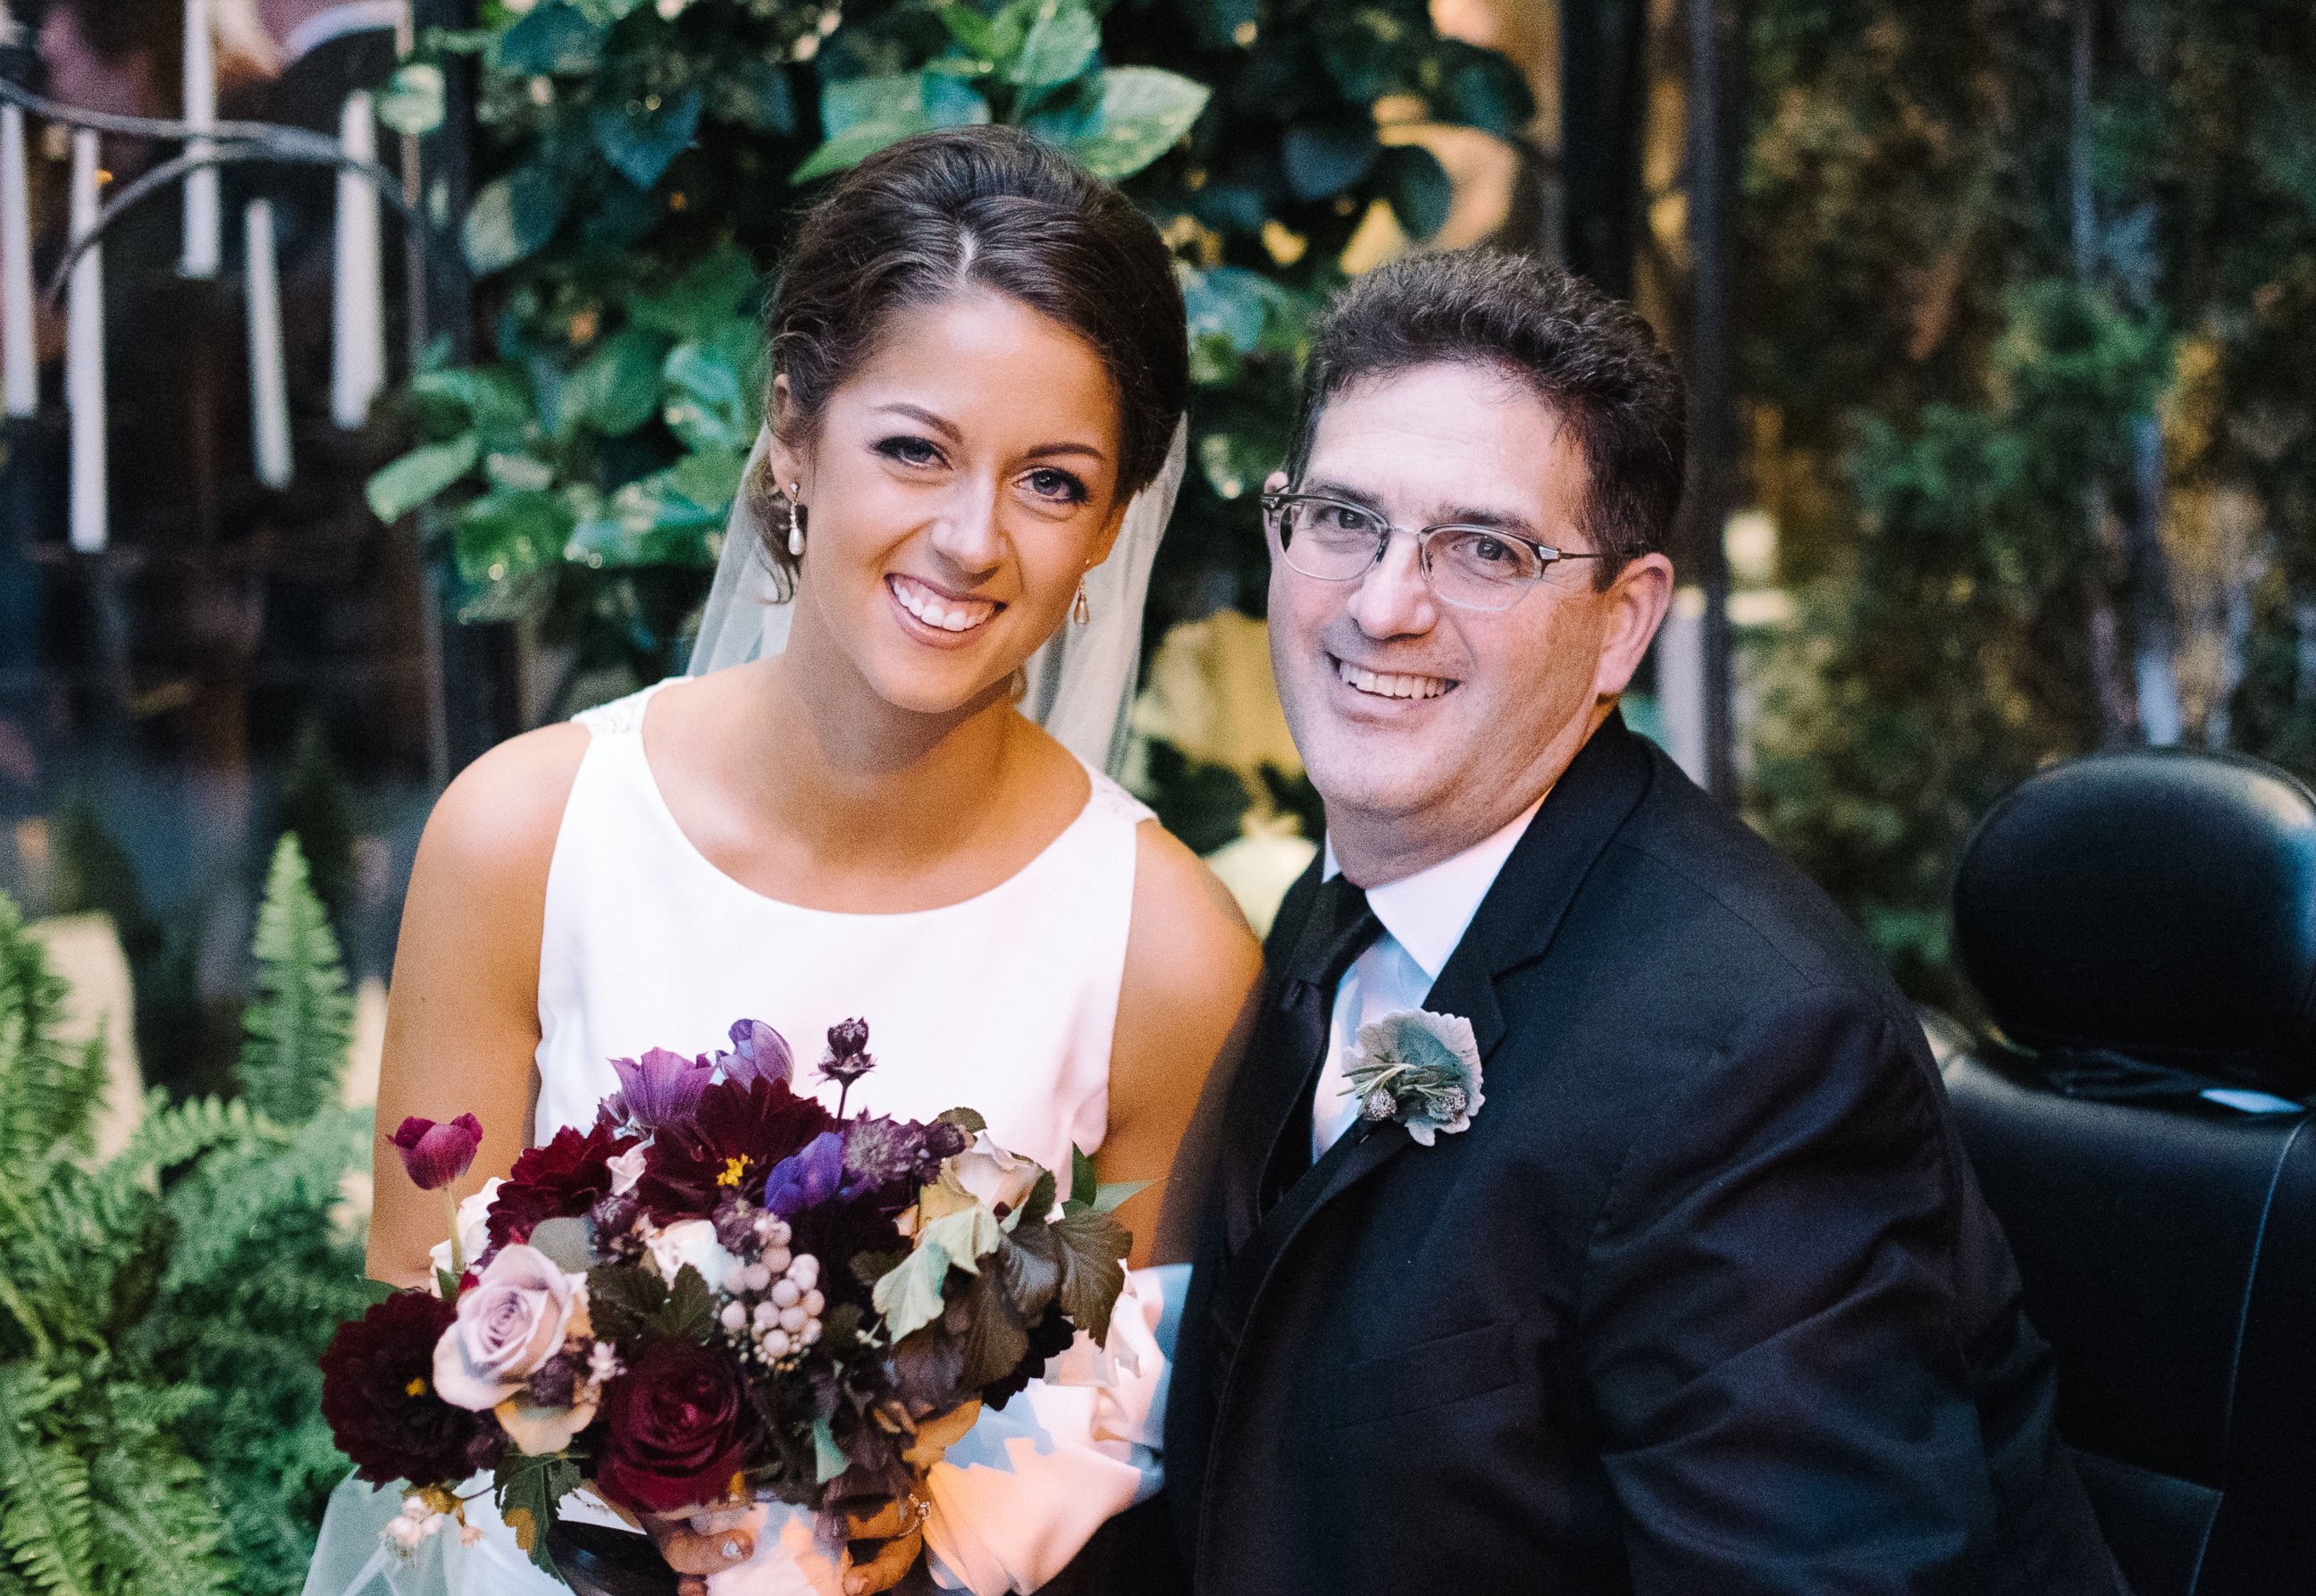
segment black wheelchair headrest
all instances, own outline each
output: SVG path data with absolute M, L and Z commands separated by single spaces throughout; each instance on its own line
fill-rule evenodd
M 2285 772 L 2246 757 L 2148 751 L 2088 756 L 2032 777 L 1992 808 L 1965 847 L 1955 893 L 1955 942 L 1962 967 L 2009 1039 L 2034 1050 L 2098 1050 L 2215 1076 L 2297 1099 L 2316 1088 L 2316 794 Z

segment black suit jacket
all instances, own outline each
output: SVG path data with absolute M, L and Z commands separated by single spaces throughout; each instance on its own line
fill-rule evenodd
M 1823 896 L 1613 717 L 1565 771 L 1488 895 L 1426 1005 L 1470 1019 L 1484 1058 L 1484 1105 L 1467 1131 L 1421 1148 L 1396 1126 L 1353 1128 L 1265 1217 L 1256 1190 L 1264 1160 L 1281 1133 L 1307 1135 L 1307 1079 L 1299 1062 L 1252 1052 L 1228 1097 L 1222 1157 L 1182 1326 L 1164 1437 L 1172 1524 L 1200 1596 L 1349 1596 L 1349 1592 L 2026 1593 L 2120 1592 L 2124 1588 L 2053 1430 L 2049 1355 L 2025 1319 L 2008 1248 L 1974 1185 L 1917 1021 L 1866 948 Z M 1295 942 L 1317 881 L 1315 867 L 1286 901 L 1269 944 L 1274 965 Z

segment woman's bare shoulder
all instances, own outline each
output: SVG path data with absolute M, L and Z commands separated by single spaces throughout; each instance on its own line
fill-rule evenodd
M 1164 1026 L 1184 1015 L 1223 1006 L 1225 1026 L 1260 970 L 1260 948 L 1234 898 L 1201 859 L 1154 819 L 1136 826 L 1136 869 L 1127 982 L 1140 1002 L 1128 1005 Z
M 417 870 L 442 884 L 463 883 L 462 896 L 543 882 L 566 804 L 592 736 L 584 727 L 566 723 L 536 729 L 494 747 L 460 772 L 437 801 L 421 840 Z

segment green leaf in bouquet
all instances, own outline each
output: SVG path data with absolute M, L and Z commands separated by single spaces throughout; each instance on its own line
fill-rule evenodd
M 447 1269 L 439 1267 L 435 1270 L 435 1275 L 438 1295 L 441 1299 L 448 1301 L 455 1298 L 459 1291 L 459 1279 Z
M 1098 1177 L 1093 1159 L 1081 1148 L 1072 1144 L 1072 1186 L 1069 1201 L 1074 1205 L 1091 1205 L 1098 1190 Z
M 409 137 L 422 138 L 434 131 L 444 121 L 445 82 L 441 67 L 430 62 L 409 62 L 398 68 L 379 94 L 377 103 L 377 117 L 386 127 Z
M 902 1248 L 882 1251 L 865 1251 L 855 1255 L 848 1265 L 853 1276 L 863 1287 L 873 1290 L 877 1280 L 906 1262 L 910 1253 Z
M 1057 1182 L 1052 1172 L 1041 1169 L 1038 1180 L 1022 1203 L 1004 1217 L 1002 1227 L 1010 1233 L 1027 1218 L 1041 1224 L 1054 1210 L 1057 1198 Z
M 1062 1245 L 1063 1274 L 1058 1300 L 1072 1322 L 1099 1342 L 1106 1337 L 1110 1313 L 1125 1282 L 1122 1260 L 1131 1246 L 1131 1234 L 1109 1214 L 1091 1208 L 1067 1213 L 1048 1228 Z
M 958 1382 L 966 1389 L 978 1389 L 1015 1373 L 1030 1350 L 1027 1326 L 993 1271 L 975 1280 L 966 1294 L 958 1342 L 964 1362 Z
M 949 1109 L 936 1116 L 937 1121 L 955 1126 L 970 1137 L 979 1135 L 987 1129 L 986 1120 L 979 1112 L 968 1107 L 960 1106 Z
M 557 1267 L 570 1273 L 584 1273 L 596 1263 L 592 1224 L 583 1217 L 555 1217 L 539 1222 L 530 1233 L 528 1244 L 548 1256 Z
M 1037 90 L 1065 83 L 1076 78 L 1091 64 L 1101 43 L 1100 23 L 1079 0 L 1043 0 L 1017 55 L 1006 71 L 1008 80 L 1025 89 Z
M 560 495 L 539 490 L 498 488 L 464 505 L 454 522 L 453 545 L 461 576 L 473 583 L 502 583 L 552 564 L 559 557 L 575 525 L 569 511 Z
M 650 421 L 659 407 L 661 374 L 668 346 L 659 334 L 630 326 L 605 340 L 573 375 L 561 391 L 558 431 L 567 437 L 583 423 L 604 436 L 624 436 Z
M 596 1337 L 624 1345 L 636 1342 L 645 1336 L 668 1297 L 664 1286 L 646 1271 L 630 1264 L 608 1264 L 588 1271 L 588 1297 L 590 1316 Z
M 474 467 L 479 456 L 479 440 L 471 430 L 450 441 L 414 449 L 380 469 L 368 480 L 365 496 L 374 514 L 382 522 L 391 523 L 455 483 Z
M 1100 116 L 1095 129 L 1071 144 L 1072 153 L 1096 175 L 1115 183 L 1139 172 L 1164 153 L 1197 122 L 1211 97 L 1211 89 L 1182 76 L 1156 67 L 1136 66 L 1108 68 L 1101 75 Z
M 1109 1214 L 1154 1183 L 1150 1181 L 1106 1182 L 1098 1189 L 1091 1206 L 1097 1213 Z
M 717 1308 L 714 1297 L 701 1274 L 689 1263 L 681 1267 L 651 1326 L 661 1336 L 707 1344 L 714 1341 L 717 1334 Z
M 850 1466 L 850 1461 L 835 1440 L 828 1419 L 815 1416 L 812 1428 L 815 1470 L 815 1484 L 824 1485 L 842 1475 Z
M 637 103 L 598 99 L 590 113 L 590 130 L 597 151 L 638 190 L 652 189 L 696 134 L 704 101 L 701 90 L 695 85 L 667 100 L 648 100 Z
M 978 1273 L 980 1259 L 995 1250 L 1004 1241 L 1004 1225 L 984 1203 L 976 1201 L 920 1225 L 916 1252 L 931 1245 L 943 1249 L 950 1264 L 969 1273 Z
M 885 1322 L 886 1336 L 895 1342 L 940 1318 L 945 1307 L 943 1292 L 951 1262 L 944 1248 L 926 1241 L 914 1249 L 902 1264 L 877 1279 L 872 1289 L 872 1305 Z
M 494 1493 L 502 1518 L 514 1533 L 519 1546 L 537 1565 L 552 1576 L 557 1573 L 548 1551 L 548 1538 L 558 1518 L 560 1499 L 579 1488 L 582 1476 L 577 1465 L 564 1453 L 533 1456 L 510 1449 L 494 1470 Z
M 1047 1224 L 1024 1224 L 997 1250 L 988 1271 L 1023 1324 L 1035 1323 L 1054 1302 L 1057 1295 L 1064 1270 L 1061 1243 Z
M 568 0 L 547 0 L 523 16 L 498 40 L 496 65 L 503 71 L 531 76 L 581 73 L 592 70 L 601 61 L 604 30 Z
M 475 195 L 461 229 L 462 244 L 469 266 L 479 276 L 503 271 L 539 250 L 552 238 L 561 222 L 570 197 L 566 184 L 552 172 L 534 163 L 486 185 Z

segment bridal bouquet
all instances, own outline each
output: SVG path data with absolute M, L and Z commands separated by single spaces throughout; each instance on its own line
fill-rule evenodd
M 1064 1196 L 1056 1173 L 996 1146 L 973 1110 L 955 1109 L 927 1123 L 843 1113 L 850 1088 L 874 1066 L 863 1021 L 833 1027 L 820 1073 L 841 1086 L 837 1113 L 793 1091 L 789 1044 L 771 1027 L 745 1020 L 731 1027 L 732 1050 L 691 1058 L 663 1050 L 614 1062 L 621 1084 L 587 1130 L 563 1129 L 452 1216 L 433 1290 L 397 1291 L 340 1330 L 324 1359 L 324 1411 L 338 1444 L 367 1481 L 407 1484 L 411 1498 L 387 1533 L 405 1550 L 463 1514 L 460 1488 L 486 1471 L 502 1515 L 542 1568 L 559 1501 L 583 1484 L 637 1519 L 771 1498 L 836 1514 L 868 1511 L 912 1496 L 923 1467 L 966 1427 L 975 1402 L 1002 1405 L 1083 1330 L 1100 1342 L 1123 1285 L 1129 1235 L 1109 1211 L 1135 1188 L 1096 1188 L 1089 1159 L 1076 1154 Z M 471 1162 L 482 1132 L 470 1114 L 446 1124 L 408 1119 L 393 1138 L 420 1186 L 445 1191 Z

